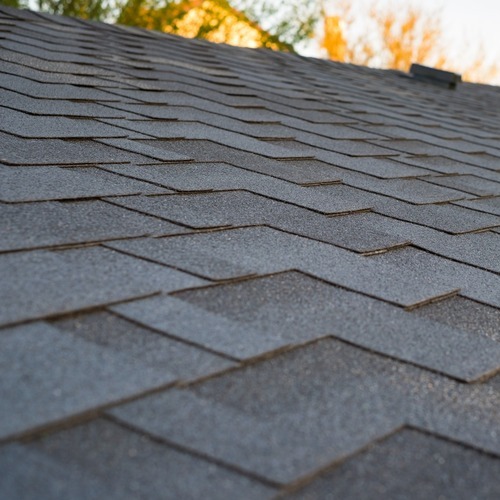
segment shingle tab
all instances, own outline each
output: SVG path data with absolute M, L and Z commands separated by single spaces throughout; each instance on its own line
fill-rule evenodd
M 1 108 L 0 113 L 0 129 L 4 132 L 27 138 L 63 138 L 67 139 L 82 138 L 127 137 L 126 131 L 111 126 L 96 120 L 88 119 L 79 119 L 63 117 L 52 117 L 31 115 L 5 108 Z
M 428 272 L 423 280 L 418 269 L 396 267 L 381 265 L 378 260 L 357 255 L 334 246 L 264 227 L 257 227 L 157 239 L 153 238 L 111 242 L 107 245 L 113 248 L 214 280 L 222 280 L 256 274 L 263 274 L 298 269 L 343 286 L 402 305 L 411 306 L 453 293 L 458 289 L 433 278 Z
M 413 313 L 447 325 L 452 326 L 461 330 L 487 336 L 495 340 L 500 342 L 500 310 L 465 298 L 457 296 L 433 304 L 429 304 L 415 310 Z
M 189 161 L 192 159 L 187 156 L 182 155 L 175 153 L 175 152 L 149 146 L 136 140 L 126 139 L 100 139 L 98 142 L 123 150 L 142 155 L 149 158 L 163 162 L 176 162 Z
M 92 168 L 76 168 L 66 169 L 55 167 L 0 167 L 0 200 L 5 202 L 46 201 L 64 199 L 95 198 L 107 196 L 116 196 L 129 194 L 152 193 L 164 193 L 169 191 L 147 183 L 126 179 L 111 173 Z
M 381 497 L 392 498 L 406 497 L 411 487 L 411 497 L 416 500 L 451 496 L 456 499 L 482 498 L 494 500 L 500 493 L 500 488 L 496 479 L 500 471 L 500 463 L 493 457 L 467 447 L 414 430 L 404 429 L 383 441 L 374 444 L 371 448 L 357 456 L 352 457 L 338 467 L 333 468 L 308 485 L 292 494 L 283 496 L 289 499 L 298 498 L 302 499 L 325 498 L 332 495 L 339 498 L 352 499 L 372 499 L 374 491 Z
M 157 297 L 115 306 L 114 310 L 136 321 L 221 352 L 240 358 L 257 356 L 269 351 L 331 335 L 367 348 L 465 380 L 473 380 L 500 369 L 500 346 L 486 338 L 468 334 L 458 329 L 444 327 L 441 323 L 416 319 L 413 315 L 391 305 L 341 289 L 298 273 L 285 273 L 264 278 L 179 293 L 173 298 Z M 471 351 L 484 353 L 480 356 L 470 357 Z
M 92 409 L 97 406 L 103 406 L 140 392 L 167 384 L 177 379 L 177 374 L 168 370 L 168 361 L 165 351 L 170 341 L 158 338 L 155 346 L 149 346 L 156 351 L 153 356 L 143 356 L 148 349 L 143 343 L 141 356 L 137 356 L 141 350 L 129 352 L 123 349 L 113 349 L 109 344 L 105 348 L 97 342 L 59 331 L 44 323 L 39 322 L 3 330 L 0 337 L 2 365 L 4 369 L 2 388 L 2 415 L 0 427 L 0 438 L 5 438 L 37 428 Z M 223 360 L 219 367 L 228 366 Z M 24 345 L 29 345 L 30 349 L 23 349 Z
M 0 153 L 0 162 L 10 165 L 83 165 L 109 163 L 126 163 L 130 162 L 143 163 L 151 163 L 152 159 L 133 153 L 127 152 L 88 140 L 68 141 L 57 139 L 35 139 L 27 140 L 0 132 L 0 139 L 2 143 L 2 149 Z
M 0 324 L 6 324 L 79 310 L 147 295 L 163 290 L 168 291 L 203 284 L 202 280 L 174 270 L 162 267 L 102 248 L 90 248 L 54 252 L 42 251 L 6 254 L 0 255 L 0 271 L 5 278 L 0 281 L 0 301 L 2 305 Z M 122 272 L 125 267 L 129 268 L 126 274 Z
M 499 402 L 495 386 L 464 385 L 413 367 L 392 361 L 333 340 L 325 340 L 315 344 L 183 390 L 167 391 L 112 410 L 112 414 L 126 422 L 179 445 L 192 446 L 206 454 L 227 461 L 276 481 L 285 483 L 304 476 L 342 458 L 398 429 L 409 419 L 416 425 L 466 442 L 473 438 L 487 450 L 498 453 L 500 444 L 490 433 L 498 424 L 498 417 L 489 411 Z
M 399 201 L 387 199 L 379 203 L 374 207 L 376 211 L 387 216 L 412 222 L 440 230 L 449 233 L 458 234 L 486 229 L 500 225 L 500 217 L 484 215 L 471 210 L 462 209 L 462 207 L 468 206 L 473 207 L 472 202 L 460 201 L 444 204 L 417 206 Z
M 117 166 L 111 165 L 104 167 L 107 171 L 119 173 L 138 179 L 156 183 L 167 188 L 182 191 L 197 191 L 243 189 L 272 198 L 278 198 L 283 201 L 325 213 L 341 213 L 358 211 L 370 209 L 375 203 L 373 197 L 368 193 L 342 185 L 311 187 L 298 186 L 269 176 L 220 163 L 199 163 L 187 164 L 180 165 L 156 166 L 145 166 L 141 167 L 124 165 Z
M 235 498 L 244 490 L 246 499 L 259 499 L 271 497 L 273 489 L 213 463 L 159 443 L 147 437 L 104 420 L 98 421 L 46 437 L 42 440 L 20 445 L 12 444 L 0 451 L 0 463 L 5 475 L 0 487 L 3 498 L 49 498 L 56 499 L 97 497 L 115 499 L 131 498 L 139 495 L 152 499 L 189 499 L 194 500 L 203 496 L 215 499 Z
M 190 226 L 196 228 L 224 226 L 259 225 L 265 224 L 294 233 L 361 252 L 372 252 L 404 245 L 408 240 L 373 230 L 370 224 L 370 214 L 358 214 L 353 216 L 329 217 L 317 213 L 244 191 L 224 191 L 200 194 L 144 197 L 144 196 L 113 198 L 113 203 Z
M 103 105 L 91 102 L 78 102 L 53 99 L 39 99 L 2 89 L 2 105 L 22 112 L 45 116 L 85 117 L 94 118 L 110 118 L 123 117 L 126 113 Z M 55 75 L 49 74 L 55 79 L 61 79 L 61 74 Z M 2 63 L 2 68 L 5 68 L 6 63 Z M 46 73 L 41 74 L 46 75 Z
M 496 196 L 500 195 L 500 182 L 495 182 L 471 175 L 452 175 L 454 176 L 431 177 L 424 178 L 430 183 L 450 187 L 454 189 L 478 196 Z
M 495 215 L 500 216 L 500 197 L 488 197 L 488 198 L 468 200 L 463 200 L 455 202 L 457 204 L 464 207 L 470 208 L 476 211 L 489 213 Z
M 143 236 L 154 234 L 161 235 L 185 232 L 182 227 L 104 203 L 96 200 L 68 203 L 48 202 L 24 204 L 0 205 L 0 209 L 3 216 L 0 220 L 0 251 L 4 251 L 101 241 L 120 238 Z
M 174 340 L 169 337 L 159 334 L 105 311 L 101 311 L 61 317 L 51 321 L 52 326 L 75 337 L 107 350 L 111 355 L 116 354 L 139 360 L 146 368 L 150 368 L 159 372 L 163 371 L 173 377 L 186 380 L 198 378 L 216 371 L 221 371 L 234 365 L 230 361 L 194 347 Z
M 420 274 L 421 278 L 432 276 L 443 284 L 459 287 L 461 294 L 467 297 L 500 308 L 500 295 L 499 278 L 496 274 L 456 262 L 415 249 L 403 249 L 382 255 L 370 257 L 372 259 L 398 266 L 404 272 L 413 271 Z

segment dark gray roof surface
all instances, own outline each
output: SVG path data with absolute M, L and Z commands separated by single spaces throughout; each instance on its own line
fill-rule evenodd
M 0 20 L 0 497 L 5 499 L 132 498 L 433 498 L 498 499 L 500 466 L 500 88 L 462 83 L 454 91 L 395 72 L 370 69 L 263 50 L 244 49 L 139 30 L 1 7 Z

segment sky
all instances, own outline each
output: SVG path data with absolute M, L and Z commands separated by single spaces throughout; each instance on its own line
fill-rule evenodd
M 414 5 L 423 10 L 434 12 L 441 12 L 442 25 L 447 47 L 449 47 L 451 57 L 459 61 L 467 60 L 477 53 L 480 46 L 484 47 L 487 60 L 492 63 L 496 62 L 500 64 L 500 0 L 388 0 L 350 0 L 350 3 L 362 13 L 366 14 L 370 5 L 386 5 L 401 6 Z M 335 4 L 335 0 L 324 0 L 327 6 Z M 495 83 L 500 86 L 500 75 Z
M 473 45 L 480 43 L 484 45 L 488 58 L 500 62 L 500 0 L 420 0 L 418 4 L 431 8 L 437 5 L 442 5 L 443 19 L 443 28 L 450 37 L 458 40 L 465 39 L 469 43 Z

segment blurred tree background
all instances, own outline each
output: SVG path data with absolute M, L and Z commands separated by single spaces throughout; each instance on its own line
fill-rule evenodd
M 188 37 L 197 37 L 240 46 L 297 52 L 309 47 L 308 53 L 343 62 L 407 71 L 413 62 L 460 72 L 465 80 L 487 82 L 499 73 L 498 65 L 485 63 L 484 49 L 479 49 L 473 61 L 466 67 L 458 67 L 449 58 L 443 40 L 443 32 L 439 12 L 431 12 L 410 4 L 389 8 L 376 7 L 377 3 L 373 0 L 369 15 L 362 18 L 349 0 L 330 0 L 326 9 L 324 0 L 289 0 L 285 2 L 278 0 L 0 0 L 0 4 L 23 8 L 34 7 L 41 11 L 152 29 Z

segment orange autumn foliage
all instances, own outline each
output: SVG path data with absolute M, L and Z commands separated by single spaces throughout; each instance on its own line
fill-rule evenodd
M 355 19 L 350 3 L 340 2 L 337 6 L 337 15 L 324 17 L 324 31 L 322 46 L 330 59 L 357 64 L 407 71 L 413 62 L 461 73 L 464 80 L 480 82 L 490 81 L 500 72 L 497 65 L 485 63 L 484 51 L 479 50 L 473 62 L 462 67 L 450 61 L 446 48 L 442 41 L 443 32 L 439 16 L 434 13 L 430 13 L 413 6 L 409 6 L 398 11 L 388 9 L 382 10 L 371 7 L 370 14 L 369 29 L 353 37 L 347 35 L 348 28 Z
M 229 44 L 247 47 L 264 47 L 279 50 L 291 50 L 291 47 L 264 31 L 259 25 L 252 21 L 243 13 L 232 7 L 227 0 L 192 0 L 170 1 L 160 7 L 155 0 L 128 0 L 116 21 L 120 24 L 130 25 L 172 33 L 191 38 L 204 38 L 212 42 Z

